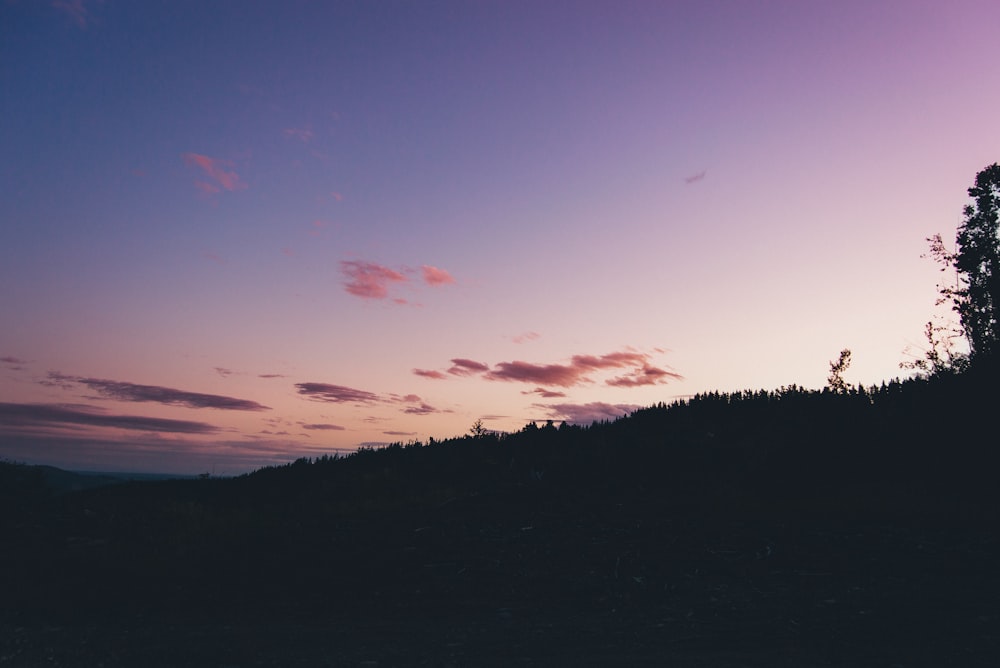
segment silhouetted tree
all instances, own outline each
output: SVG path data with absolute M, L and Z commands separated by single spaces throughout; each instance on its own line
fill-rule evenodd
M 847 385 L 843 378 L 843 374 L 850 365 L 851 359 L 851 350 L 845 349 L 840 352 L 839 358 L 836 362 L 830 361 L 830 374 L 828 378 L 828 386 L 833 392 L 840 393 L 845 393 L 847 390 Z
M 931 256 L 943 265 L 942 271 L 953 266 L 957 275 L 957 283 L 954 287 L 940 286 L 941 302 L 951 301 L 953 310 L 959 314 L 962 328 L 969 345 L 971 358 L 990 356 L 996 352 L 1000 338 L 1000 238 L 997 233 L 1000 220 L 1000 165 L 994 163 L 977 174 L 974 186 L 967 190 L 974 203 L 964 207 L 964 220 L 956 232 L 956 252 L 950 252 L 945 246 L 940 234 L 930 237 Z

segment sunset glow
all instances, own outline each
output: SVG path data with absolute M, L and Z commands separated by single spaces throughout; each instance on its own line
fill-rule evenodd
M 947 312 L 934 308 L 937 282 L 950 279 L 923 255 L 933 232 L 952 240 L 975 173 L 1000 158 L 999 3 L 991 0 L 952 2 L 436 2 L 14 2 L 0 7 L 0 310 L 0 458 L 86 470 L 237 474 L 266 465 L 386 443 L 463 435 L 477 419 L 489 430 L 514 431 L 531 421 L 593 422 L 704 391 L 825 385 L 829 361 L 851 348 L 848 382 L 870 384 L 901 375 L 899 363 L 922 344 L 924 323 Z

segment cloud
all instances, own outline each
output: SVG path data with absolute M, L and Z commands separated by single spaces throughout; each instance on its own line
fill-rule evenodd
M 438 409 L 426 403 L 417 395 L 413 394 L 409 394 L 404 396 L 395 395 L 391 395 L 391 401 L 398 403 L 410 404 L 401 411 L 406 414 L 417 415 L 426 415 L 438 413 L 448 413 L 452 411 Z
M 704 170 L 698 173 L 688 176 L 684 178 L 685 183 L 689 185 L 696 183 L 704 179 L 707 174 L 707 170 Z
M 669 371 L 646 364 L 639 369 L 635 370 L 628 374 L 607 380 L 605 384 L 615 387 L 632 387 L 662 384 L 671 380 L 683 380 L 682 376 L 674 372 Z
M 641 406 L 630 404 L 610 404 L 603 402 L 592 402 L 584 404 L 566 403 L 549 405 L 535 404 L 536 407 L 543 408 L 549 412 L 549 416 L 555 420 L 564 420 L 569 423 L 580 424 L 589 424 L 595 421 L 612 420 L 638 410 Z
M 268 373 L 266 374 L 258 374 L 258 378 L 266 379 L 283 378 L 287 377 L 284 374 Z
M 101 412 L 97 409 L 82 410 L 57 404 L 28 404 L 0 403 L 0 424 L 16 427 L 32 427 L 49 426 L 57 424 L 82 425 L 96 427 L 108 427 L 132 430 L 193 434 L 215 433 L 219 429 L 207 423 L 151 417 L 123 415 L 111 415 Z
M 49 372 L 44 380 L 37 381 L 42 385 L 48 387 L 54 387 L 66 390 L 72 390 L 77 379 L 74 377 L 65 375 L 58 372 Z
M 345 430 L 345 427 L 339 425 L 329 424 L 303 424 L 301 428 L 308 430 L 334 430 L 341 431 Z
M 214 369 L 220 376 L 224 377 L 228 377 L 236 372 L 226 368 L 220 367 L 214 367 Z
M 211 408 L 225 410 L 258 411 L 270 410 L 270 408 L 253 401 L 224 396 L 198 393 L 158 386 L 141 385 L 133 383 L 91 378 L 68 377 L 50 373 L 50 378 L 56 376 L 61 379 L 67 379 L 86 386 L 107 398 L 132 402 L 150 402 L 194 408 Z
M 0 358 L 0 362 L 7 366 L 14 371 L 19 371 L 24 369 L 24 365 L 28 364 L 28 361 L 14 356 L 5 356 Z
M 393 431 L 383 431 L 382 433 L 386 435 L 393 436 L 416 436 L 417 432 Z
M 347 292 L 358 297 L 369 299 L 385 299 L 388 295 L 388 284 L 396 282 L 405 282 L 409 280 L 402 274 L 386 267 L 371 262 L 357 261 L 341 261 L 341 271 L 347 279 L 345 286 Z
M 449 284 L 455 284 L 455 280 L 448 271 L 429 265 L 423 265 L 422 268 L 423 279 L 425 283 L 431 286 L 437 286 Z
M 283 130 L 283 134 L 287 137 L 294 138 L 306 143 L 310 142 L 314 138 L 314 134 L 312 130 L 308 128 L 287 128 Z
M 448 377 L 442 372 L 434 370 L 416 369 L 416 368 L 412 370 L 415 375 L 427 378 L 438 380 L 442 380 Z
M 513 336 L 511 339 L 514 343 L 519 344 L 525 343 L 531 341 L 537 340 L 541 336 L 536 332 L 532 331 L 528 331 L 523 333 L 519 335 Z
M 228 191 L 245 190 L 247 186 L 236 172 L 224 169 L 231 166 L 232 162 L 194 153 L 184 153 L 181 157 L 186 165 L 199 168 L 222 188 Z M 207 192 L 213 191 L 218 193 L 218 188 L 213 184 L 197 182 L 204 185 L 197 186 Z
M 532 390 L 522 391 L 522 394 L 528 395 L 529 394 L 537 394 L 545 398 L 562 398 L 567 396 L 565 393 L 546 389 L 547 388 L 538 387 Z
M 321 383 L 299 383 L 295 385 L 299 394 L 314 400 L 332 403 L 348 403 L 363 404 L 379 402 L 379 397 L 373 393 L 343 386 Z
M 582 382 L 584 370 L 571 366 L 555 364 L 536 364 L 520 361 L 498 363 L 494 368 L 485 374 L 485 378 L 492 380 L 525 382 L 564 387 L 568 387 Z
M 588 375 L 592 372 L 617 368 L 631 368 L 630 373 L 606 382 L 610 385 L 620 387 L 660 384 L 673 380 L 683 379 L 681 375 L 648 365 L 650 355 L 642 352 L 628 350 L 614 352 L 598 356 L 590 355 L 574 355 L 569 364 L 536 364 L 522 361 L 502 362 L 495 365 L 493 369 L 483 375 L 488 380 L 527 382 L 540 385 L 553 385 L 559 387 L 567 387 L 592 382 Z
M 442 411 L 422 401 L 419 405 L 407 407 L 402 412 L 406 414 L 417 415 L 426 415 L 444 412 L 449 412 L 447 411 Z
M 330 195 L 336 202 L 340 202 L 343 201 L 344 197 L 341 193 L 335 191 L 331 191 Z
M 452 365 L 448 370 L 449 374 L 457 376 L 466 376 L 489 372 L 489 366 L 485 364 L 472 360 L 461 358 L 453 358 L 451 361 Z

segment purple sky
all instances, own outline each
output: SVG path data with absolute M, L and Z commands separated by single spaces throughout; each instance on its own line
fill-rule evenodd
M 79 469 L 231 473 L 373 443 L 459 436 L 479 418 L 490 429 L 517 430 L 530 420 L 593 421 L 703 391 L 825 385 L 829 362 L 845 347 L 854 351 L 848 382 L 874 383 L 899 375 L 906 347 L 920 345 L 942 275 L 922 254 L 932 232 L 952 238 L 976 172 L 1000 158 L 1000 2 L 369 2 L 0 0 L 0 457 Z

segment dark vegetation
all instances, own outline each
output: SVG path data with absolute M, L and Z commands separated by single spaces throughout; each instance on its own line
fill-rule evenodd
M 588 427 L 533 423 L 515 434 L 492 434 L 477 423 L 466 437 L 362 450 L 349 456 L 302 460 L 236 478 L 132 482 L 58 493 L 40 468 L 0 463 L 0 666 L 647 665 L 706 666 L 995 666 L 1000 658 L 1000 487 L 995 415 L 997 364 L 992 308 L 997 282 L 962 282 L 946 298 L 962 300 L 962 333 L 979 327 L 968 354 L 958 354 L 933 337 L 914 378 L 865 388 L 845 383 L 850 352 L 832 363 L 828 388 L 705 394 Z M 974 271 L 993 271 L 985 260 Z

